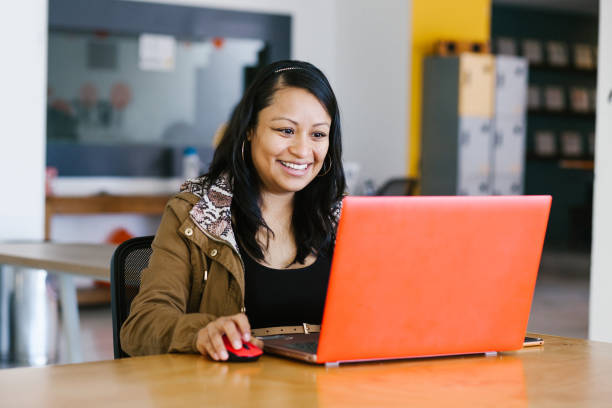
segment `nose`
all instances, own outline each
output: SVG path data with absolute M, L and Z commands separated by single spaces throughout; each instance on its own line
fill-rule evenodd
M 289 149 L 290 153 L 297 157 L 302 158 L 307 157 L 312 149 L 310 145 L 310 141 L 307 135 L 299 134 L 294 137 L 291 144 Z

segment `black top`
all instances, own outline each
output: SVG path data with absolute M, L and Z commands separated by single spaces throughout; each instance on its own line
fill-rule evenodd
M 251 328 L 257 328 L 292 325 L 300 325 L 304 323 L 317 324 L 321 323 L 331 264 L 331 257 L 320 255 L 312 265 L 303 268 L 293 269 L 272 269 L 258 263 L 245 253 L 243 257 L 245 269 L 245 307 Z

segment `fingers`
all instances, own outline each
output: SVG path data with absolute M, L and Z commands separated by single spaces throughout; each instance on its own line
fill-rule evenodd
M 223 351 L 227 353 L 223 344 L 221 336 L 215 326 L 216 321 L 208 323 L 204 328 L 200 329 L 197 336 L 196 347 L 200 354 L 210 356 L 212 359 L 217 361 L 224 357 L 221 352 Z M 219 341 L 214 341 L 215 337 Z M 218 347 L 220 342 L 222 347 Z
M 223 322 L 222 328 L 224 333 L 232 345 L 234 349 L 242 349 L 242 335 L 237 326 L 235 319 L 228 319 Z
M 234 315 L 232 317 L 236 324 L 242 336 L 242 341 L 251 341 L 251 335 L 250 331 L 251 331 L 247 316 L 243 313 Z
M 254 336 L 251 340 L 251 343 L 257 347 L 263 350 L 264 344 L 263 340 L 259 339 L 255 337 Z
M 215 360 L 219 360 L 220 356 L 217 354 L 215 349 L 211 343 L 209 333 L 210 325 L 209 325 L 201 329 L 198 333 L 197 339 L 196 346 L 201 355 L 208 355 Z
M 197 332 L 196 347 L 197 349 L 200 354 L 204 355 L 208 354 L 207 345 L 208 340 L 208 336 L 206 332 L 206 328 L 202 328 Z
M 209 353 L 213 359 L 218 360 L 227 360 L 229 356 L 223 343 L 222 338 L 222 334 L 218 331 L 213 331 L 209 330 L 208 332 L 210 347 L 213 353 Z

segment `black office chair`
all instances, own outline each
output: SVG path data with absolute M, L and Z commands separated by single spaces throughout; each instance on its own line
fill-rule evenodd
M 380 196 L 403 196 L 414 195 L 414 194 L 418 181 L 416 178 L 392 178 L 384 183 L 376 192 L 375 195 Z
M 114 252 L 111 262 L 111 297 L 114 353 L 114 359 L 125 358 L 130 356 L 122 350 L 120 342 L 120 330 L 121 326 L 128 316 L 133 298 L 138 294 L 141 281 L 141 271 L 148 266 L 149 261 L 152 251 L 151 246 L 154 236 L 145 236 L 130 239 L 119 245 Z

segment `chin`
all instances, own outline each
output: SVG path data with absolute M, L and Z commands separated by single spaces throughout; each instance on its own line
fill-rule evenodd
M 279 186 L 284 190 L 288 192 L 298 192 L 302 190 L 308 186 L 313 180 L 314 179 L 309 179 L 308 181 L 298 180 L 294 180 L 289 182 L 279 183 Z
M 295 193 L 300 191 L 304 189 L 309 183 L 303 184 L 305 183 L 300 183 L 299 185 L 295 183 L 291 183 L 293 184 L 286 185 L 282 187 L 285 191 Z

